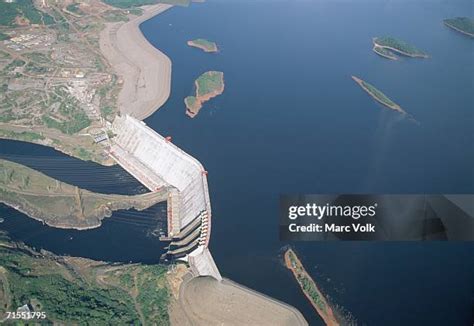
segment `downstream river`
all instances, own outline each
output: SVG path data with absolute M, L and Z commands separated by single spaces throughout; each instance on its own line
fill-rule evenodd
M 200 160 L 208 171 L 213 217 L 211 250 L 223 276 L 296 306 L 312 325 L 323 325 L 290 273 L 282 264 L 281 250 L 286 244 L 278 240 L 278 198 L 281 193 L 472 193 L 474 189 L 473 41 L 443 26 L 442 18 L 471 15 L 472 1 L 382 1 L 210 1 L 185 8 L 174 8 L 142 24 L 141 28 L 148 39 L 173 60 L 172 93 L 167 103 L 145 122 L 164 136 L 171 135 L 175 143 Z M 474 243 L 408 243 L 306 242 L 292 244 L 308 271 L 334 304 L 361 325 L 471 325 L 474 312 Z M 122 211 L 106 221 L 101 229 L 82 232 L 56 230 L 43 226 L 2 205 L 0 215 L 6 219 L 0 226 L 27 243 L 56 252 L 114 261 L 157 262 L 162 248 L 150 232 L 160 220 L 163 207 L 155 207 L 142 213 Z M 30 151 L 25 153 L 16 142 L 1 142 L 1 155 L 13 157 L 66 181 L 94 190 L 137 193 L 145 190 L 120 168 L 105 170 L 93 164 L 70 159 L 51 150 L 26 144 Z M 224 71 L 226 84 L 224 94 L 206 103 L 195 119 L 185 116 L 184 98 L 193 92 L 193 81 L 208 69 Z M 392 35 L 406 40 L 429 53 L 430 59 L 402 59 L 396 62 L 383 59 L 372 52 L 371 38 L 379 35 Z M 417 120 L 418 125 L 377 104 L 350 79 L 353 74 L 377 86 Z M 200 37 L 218 42 L 220 53 L 207 54 L 187 46 L 186 41 Z M 68 161 L 75 169 L 60 168 Z M 50 157 L 56 164 L 43 164 Z

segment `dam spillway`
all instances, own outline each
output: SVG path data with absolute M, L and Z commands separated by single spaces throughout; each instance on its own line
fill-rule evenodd
M 141 121 L 127 115 L 116 117 L 111 127 L 113 135 L 110 139 L 110 155 L 121 166 L 151 191 L 157 191 L 165 186 L 168 190 L 168 238 L 172 240 L 175 245 L 168 253 L 180 259 L 188 261 L 192 270 L 198 275 L 210 275 L 221 281 L 221 276 L 208 249 L 211 230 L 211 209 L 207 179 L 207 173 L 201 163 L 175 145 L 167 138 L 160 135 Z

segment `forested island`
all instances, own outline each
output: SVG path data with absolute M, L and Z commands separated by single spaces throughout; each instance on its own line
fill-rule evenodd
M 205 52 L 210 52 L 208 53 L 217 52 L 218 50 L 218 48 L 215 42 L 212 42 L 205 39 L 199 38 L 200 39 L 191 40 L 187 42 L 188 47 L 189 46 L 198 48 L 204 51 Z
M 112 212 L 116 210 L 134 208 L 138 210 L 143 210 L 157 203 L 167 201 L 167 192 L 165 188 L 162 191 L 131 196 L 94 193 L 59 181 L 20 164 L 0 159 L 0 202 L 15 208 L 33 218 L 42 221 L 48 225 L 59 228 L 82 229 L 88 229 L 100 226 L 102 218 L 111 216 Z
M 474 37 L 474 19 L 467 17 L 454 17 L 456 18 L 445 19 L 444 22 L 445 25 L 455 30 L 471 37 Z
M 361 79 L 354 76 L 352 76 L 352 79 L 358 84 L 372 97 L 378 102 L 391 109 L 403 114 L 407 114 L 406 113 L 400 106 L 395 103 L 383 93 L 374 86 L 368 83 Z
M 186 106 L 186 114 L 192 118 L 196 116 L 200 110 L 203 104 L 213 98 L 223 93 L 224 89 L 224 73 L 217 71 L 209 71 L 199 76 L 195 82 L 196 92 L 195 96 L 190 96 L 186 97 L 184 101 Z
M 284 255 L 285 264 L 287 268 L 291 270 L 293 274 L 305 295 L 317 312 L 328 326 L 335 326 L 340 325 L 333 311 L 328 302 L 317 286 L 315 282 L 305 269 L 303 265 L 292 249 L 288 249 Z
M 38 319 L 31 323 L 18 321 L 18 325 L 30 324 L 87 325 L 169 325 L 168 307 L 170 300 L 170 289 L 166 274 L 167 268 L 161 265 L 121 264 L 113 264 L 81 258 L 55 255 L 44 250 L 37 251 L 21 243 L 11 241 L 6 234 L 0 232 L 0 323 L 6 320 L 7 312 L 15 312 L 18 308 L 27 309 L 31 312 L 44 312 L 46 316 L 44 320 Z
M 373 50 L 378 54 L 389 59 L 394 59 L 394 55 L 393 52 L 403 55 L 415 58 L 428 58 L 428 55 L 422 51 L 402 40 L 391 37 L 374 37 L 373 40 L 374 47 Z

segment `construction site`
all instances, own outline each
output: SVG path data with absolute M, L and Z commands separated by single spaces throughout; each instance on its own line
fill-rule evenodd
M 169 247 L 164 259 L 180 259 L 188 262 L 193 273 L 197 276 L 211 276 L 220 281 L 222 278 L 208 248 L 211 230 L 211 207 L 207 179 L 207 172 L 199 161 L 172 143 L 170 137 L 163 137 L 150 128 L 143 122 L 127 115 L 117 116 L 111 128 L 113 136 L 110 140 L 110 155 L 119 164 L 152 192 L 160 191 L 164 188 L 168 189 L 167 214 L 168 225 L 167 236 L 162 239 L 170 241 Z

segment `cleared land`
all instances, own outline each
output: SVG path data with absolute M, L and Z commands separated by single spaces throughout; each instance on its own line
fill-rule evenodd
M 288 249 L 284 254 L 285 264 L 287 268 L 291 270 L 306 297 L 311 303 L 321 317 L 327 326 L 336 326 L 340 325 L 335 316 L 335 315 L 326 299 L 319 289 L 314 281 L 308 273 L 292 249 Z
M 391 37 L 373 37 L 374 49 L 377 47 L 387 50 L 385 51 L 395 52 L 407 56 L 415 58 L 428 58 L 428 55 L 414 46 L 409 44 L 402 40 Z M 382 53 L 379 49 L 378 55 Z
M 372 85 L 352 75 L 352 79 L 360 86 L 373 98 L 378 102 L 391 109 L 403 114 L 407 114 L 406 113 L 400 106 L 395 103 L 390 99 L 383 93 L 375 87 Z
M 471 37 L 474 37 L 474 19 L 467 17 L 454 17 L 456 18 L 446 19 L 444 20 L 444 24 L 449 27 L 455 30 Z
M 205 39 L 200 38 L 198 39 L 192 40 L 187 42 L 188 46 L 195 47 L 200 49 L 206 52 L 217 52 L 218 50 L 218 48 L 215 42 L 212 42 Z
M 80 258 L 57 256 L 43 250 L 38 252 L 20 243 L 11 242 L 5 234 L 0 233 L 0 323 L 4 320 L 7 311 L 14 311 L 27 303 L 36 311 L 45 311 L 47 318 L 44 324 L 84 325 L 169 325 L 168 306 L 170 296 L 166 276 L 167 268 L 161 265 L 119 265 Z
M 25 213 L 29 216 L 54 227 L 76 229 L 88 229 L 100 226 L 103 218 L 111 216 L 112 212 L 117 210 L 134 208 L 138 210 L 143 210 L 157 203 L 167 201 L 167 190 L 163 189 L 162 191 L 133 196 L 113 195 L 95 193 L 61 182 L 20 164 L 0 159 L 0 201 Z
M 262 326 L 287 325 L 289 326 L 308 325 L 304 318 L 295 308 L 251 290 L 226 279 L 220 282 L 210 277 L 197 277 L 182 283 L 179 298 L 179 307 L 173 307 L 173 313 L 178 315 L 180 321 L 180 325 L 212 326 L 213 325 L 258 325 Z
M 192 118 L 198 114 L 204 103 L 217 96 L 222 94 L 224 90 L 224 73 L 217 71 L 209 71 L 199 76 L 195 82 L 196 92 L 195 96 L 190 96 L 186 97 L 184 101 L 186 106 L 186 114 Z

